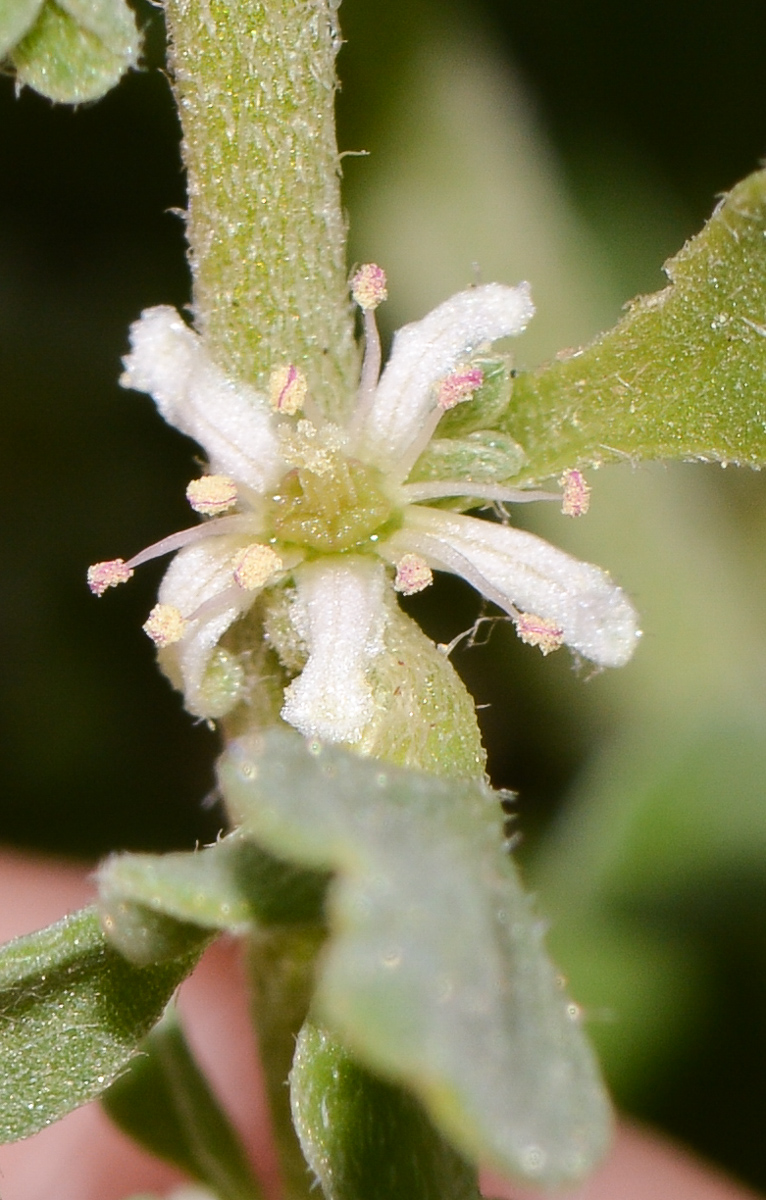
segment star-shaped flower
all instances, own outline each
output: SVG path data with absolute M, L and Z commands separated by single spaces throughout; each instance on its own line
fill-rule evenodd
M 154 544 L 131 559 L 95 564 L 88 579 L 96 595 L 130 578 L 135 567 L 159 555 L 177 551 L 162 582 L 157 603 L 144 627 L 159 647 L 163 669 L 182 691 L 189 711 L 209 719 L 225 715 L 246 695 L 246 652 L 229 650 L 221 639 L 269 588 L 283 601 L 280 649 L 285 666 L 298 673 L 285 690 L 282 717 L 306 735 L 354 744 L 360 740 L 375 711 L 369 676 L 374 661 L 384 652 L 390 588 L 408 596 L 430 585 L 434 568 L 460 574 L 511 617 L 521 638 L 547 653 L 564 643 L 599 666 L 619 666 L 631 658 L 638 635 L 632 603 L 600 568 L 577 561 L 536 536 L 502 523 L 464 515 L 460 508 L 557 497 L 570 516 L 587 510 L 588 486 L 577 469 L 562 476 L 563 495 L 516 490 L 506 485 L 518 447 L 503 435 L 482 430 L 482 419 L 497 400 L 493 387 L 503 362 L 486 357 L 492 341 L 522 332 L 534 312 L 528 286 L 484 285 L 456 294 L 424 318 L 399 330 L 383 374 L 374 310 L 387 294 L 382 269 L 369 263 L 354 275 L 352 293 L 363 312 L 366 345 L 360 383 L 351 415 L 344 428 L 324 420 L 298 367 L 287 362 L 272 372 L 267 395 L 226 377 L 208 356 L 203 342 L 170 306 L 149 308 L 133 326 L 122 385 L 152 394 L 162 417 L 205 449 L 210 472 L 189 484 L 186 497 L 203 522 Z M 434 437 L 443 418 L 447 433 L 452 437 Z

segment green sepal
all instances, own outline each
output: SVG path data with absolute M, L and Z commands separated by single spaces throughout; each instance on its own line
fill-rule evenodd
M 256 927 L 322 923 L 327 874 L 305 870 L 272 855 L 236 832 L 209 847 L 193 852 L 180 852 L 163 855 L 123 854 L 110 856 L 98 871 L 99 905 L 103 924 L 113 945 L 130 961 L 141 964 L 161 961 L 178 953 L 183 947 L 206 941 L 210 932 L 222 930 L 243 933 Z
M 482 745 L 473 699 L 449 660 L 422 631 L 415 621 L 404 614 L 390 592 L 384 652 L 376 656 L 369 673 L 375 704 L 375 714 L 364 731 L 358 748 L 365 754 L 400 766 L 409 765 L 420 770 L 469 778 L 482 775 L 486 764 L 486 754 Z
M 3 0 L 0 10 L 0 60 L 6 57 L 13 48 L 27 33 L 33 25 L 42 7 L 44 0 Z
M 219 1200 L 259 1200 L 262 1194 L 238 1135 L 214 1095 L 193 1056 L 175 1013 L 172 1009 L 142 1043 L 141 1054 L 134 1059 L 129 1068 L 102 1097 L 102 1102 L 111 1119 L 132 1138 L 159 1157 L 172 1163 L 212 1190 Z
M 137 62 L 141 43 L 133 12 L 123 0 L 48 0 L 29 32 L 9 53 L 19 83 L 29 86 L 53 101 L 76 104 L 97 99 L 117 83 L 124 73 Z
M 574 351 L 538 371 L 516 377 L 511 405 L 498 427 L 521 443 L 529 457 L 519 481 L 543 480 L 569 467 L 645 459 L 700 459 L 759 466 L 766 462 L 766 403 L 762 384 L 766 373 L 766 312 L 762 295 L 766 271 L 766 170 L 742 180 L 725 198 L 703 229 L 665 267 L 671 284 L 661 292 L 633 300 L 623 320 L 583 350 Z
M 518 475 L 527 459 L 523 448 L 507 434 L 491 430 L 479 430 L 460 438 L 434 438 L 416 464 L 408 479 L 409 483 L 437 480 L 460 480 L 466 482 L 466 494 L 470 494 L 470 482 L 502 483 Z
M 159 1018 L 175 988 L 192 969 L 198 957 L 195 953 L 160 966 L 138 968 L 126 961 L 106 943 L 95 908 L 88 908 L 72 915 L 45 930 L 7 943 L 0 952 L 0 1062 L 0 1142 L 27 1137 L 102 1093 L 125 1068 L 144 1037 Z
M 499 798 L 479 779 L 460 780 L 400 769 L 302 739 L 288 730 L 274 730 L 230 745 L 220 764 L 221 788 L 235 820 L 272 851 L 315 868 L 333 868 L 338 875 L 327 899 L 331 938 L 321 959 L 315 1001 L 317 1014 L 367 1066 L 412 1089 L 442 1130 L 469 1159 L 487 1161 L 506 1174 L 551 1185 L 582 1176 L 603 1153 L 610 1133 L 610 1110 L 593 1056 L 542 946 L 543 928 L 522 888 L 504 845 Z
M 298 1037 L 290 1082 L 293 1119 L 306 1160 L 320 1182 L 326 1200 L 454 1200 L 479 1200 L 477 1172 L 450 1146 L 432 1124 L 418 1100 L 400 1088 L 376 1078 L 353 1060 L 333 1036 L 309 1020 Z

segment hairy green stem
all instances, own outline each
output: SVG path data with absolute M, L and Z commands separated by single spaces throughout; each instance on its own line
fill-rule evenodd
M 334 128 L 335 56 L 340 42 L 333 0 L 166 0 L 171 67 L 183 131 L 183 155 L 188 175 L 188 235 L 195 320 L 214 360 L 230 375 L 263 386 L 273 365 L 292 361 L 306 372 L 312 393 L 329 416 L 340 416 L 352 395 L 359 369 L 346 283 L 345 226 L 340 203 L 339 162 Z
M 212 357 L 229 376 L 265 387 L 271 369 L 290 361 L 304 370 L 312 396 L 331 420 L 345 416 L 356 388 L 359 365 L 347 288 L 344 222 L 340 203 L 339 164 L 334 125 L 335 59 L 339 43 L 336 0 L 166 0 L 171 69 L 183 130 L 183 155 L 188 175 L 188 235 L 195 321 Z M 325 931 L 313 928 L 256 935 L 249 946 L 252 1011 L 260 1049 L 286 1200 L 309 1200 L 312 1180 L 292 1123 L 286 1079 L 292 1063 L 296 1038 L 311 1004 L 315 958 Z M 436 1160 L 444 1158 L 450 1170 L 455 1155 L 436 1135 L 420 1150 L 407 1138 L 408 1114 L 390 1131 L 414 1157 L 413 1169 L 423 1175 L 424 1195 L 434 1195 L 444 1181 Z M 375 1131 L 381 1093 L 376 1081 L 359 1069 L 368 1127 Z M 416 737 L 405 756 L 430 769 L 434 764 Z M 447 703 L 454 727 L 471 721 L 469 713 Z M 460 1166 L 460 1195 L 475 1193 L 471 1172 L 464 1178 Z M 468 773 L 484 762 L 477 736 Z M 456 678 L 442 689 L 463 696 Z M 426 704 L 422 723 L 429 727 L 435 715 Z M 409 1099 L 404 1097 L 402 1112 L 409 1114 Z M 472 725 L 466 740 L 476 737 Z
M 316 955 L 324 939 L 324 931 L 315 927 L 258 932 L 252 939 L 248 958 L 251 989 L 251 1009 L 269 1101 L 273 1133 L 278 1155 L 283 1185 L 282 1200 L 315 1200 L 316 1192 L 312 1190 L 313 1180 L 293 1127 L 287 1078 L 292 1065 L 297 1037 L 307 1015 L 313 992 Z

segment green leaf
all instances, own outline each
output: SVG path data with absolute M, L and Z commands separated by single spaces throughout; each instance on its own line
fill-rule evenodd
M 137 1051 L 140 1041 L 157 1021 L 176 987 L 193 967 L 197 956 L 186 956 L 166 965 L 139 969 L 128 963 L 107 945 L 94 908 L 74 914 L 47 929 L 7 944 L 0 952 L 0 1054 L 0 1142 L 26 1137 L 104 1092 Z
M 742 181 L 726 197 L 702 231 L 665 265 L 671 283 L 664 291 L 635 300 L 617 326 L 581 351 L 574 351 L 536 372 L 520 375 L 515 381 L 511 405 L 498 427 L 522 444 L 528 458 L 519 480 L 542 480 L 568 467 L 602 464 L 609 461 L 668 458 L 713 460 L 758 466 L 766 462 L 766 406 L 763 389 L 766 360 L 766 172 L 761 170 Z
M 6 57 L 11 49 L 22 39 L 32 26 L 42 7 L 44 0 L 4 0 L 0 7 L 0 60 Z
M 353 1061 L 333 1037 L 310 1021 L 306 1023 L 298 1039 L 290 1082 L 293 1117 L 307 1161 L 321 1183 L 326 1200 L 454 1200 L 479 1200 L 477 1175 L 434 1128 L 418 1101 L 399 1088 L 375 1078 Z
M 324 873 L 303 870 L 270 854 L 235 832 L 212 846 L 190 853 L 179 852 L 164 855 L 126 854 L 110 856 L 98 871 L 101 919 L 113 945 L 132 962 L 143 964 L 172 958 L 206 937 L 200 930 L 226 930 L 242 933 L 260 926 L 322 923 L 327 877 Z
M 334 868 L 339 875 L 327 899 L 332 938 L 322 960 L 316 1000 L 319 1016 L 371 1067 L 413 1089 L 444 1133 L 469 1157 L 492 1163 L 499 1171 L 549 1184 L 580 1177 L 605 1150 L 610 1124 L 609 1108 L 592 1054 L 542 946 L 543 928 L 523 890 L 503 842 L 503 818 L 497 796 L 479 780 L 454 780 L 383 765 L 334 748 L 305 743 L 290 731 L 274 730 L 261 737 L 233 743 L 221 762 L 221 787 L 235 819 L 273 851 L 314 867 Z
M 262 1194 L 239 1138 L 211 1090 L 191 1052 L 175 1013 L 171 1011 L 143 1042 L 141 1054 L 101 1099 L 110 1117 L 128 1134 L 159 1157 L 172 1163 L 211 1189 L 220 1200 L 257 1200 Z
M 48 0 L 31 30 L 15 47 L 10 55 L 19 83 L 28 85 L 55 102 L 77 103 L 97 99 L 117 83 L 123 74 L 137 62 L 141 41 L 132 11 L 122 0 Z

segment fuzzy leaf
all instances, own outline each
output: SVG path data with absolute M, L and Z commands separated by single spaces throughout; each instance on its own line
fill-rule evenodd
M 318 1014 L 362 1060 L 388 1078 L 412 1088 L 443 1132 L 470 1158 L 488 1161 L 505 1173 L 550 1184 L 580 1177 L 604 1151 L 610 1127 L 609 1108 L 592 1054 L 542 946 L 543 931 L 504 847 L 499 798 L 479 780 L 457 780 L 385 766 L 333 747 L 309 746 L 293 733 L 275 729 L 264 736 L 233 743 L 221 761 L 221 787 L 235 819 L 274 852 L 310 866 L 335 869 L 337 877 L 328 898 L 331 938 L 320 974 L 316 1000 Z
M 766 362 L 766 171 L 760 171 L 743 180 L 726 196 L 702 231 L 665 265 L 671 283 L 663 291 L 634 300 L 620 323 L 585 348 L 515 380 L 511 405 L 497 427 L 519 441 L 528 455 L 519 481 L 541 480 L 570 467 L 638 459 L 703 459 L 759 466 L 766 462 L 766 403 L 763 390 Z
M 200 1182 L 209 1186 L 220 1200 L 257 1200 L 262 1195 L 239 1138 L 209 1087 L 190 1050 L 175 1014 L 171 1011 L 143 1042 L 142 1052 L 103 1097 L 102 1102 L 110 1117 L 129 1135 L 158 1156 L 174 1164 Z
M 89 907 L 42 931 L 13 941 L 0 950 L 0 1052 L 0 1141 L 5 1142 L 28 1136 L 102 1093 L 124 1069 L 142 1040 L 161 1015 L 173 991 L 193 967 L 197 955 L 188 955 L 164 966 L 137 968 L 127 962 L 107 945 L 95 910 Z
M 477 1174 L 436 1131 L 419 1103 L 402 1089 L 375 1078 L 353 1061 L 332 1036 L 309 1020 L 298 1038 L 290 1082 L 293 1117 L 307 1161 L 318 1178 L 327 1200 L 479 1200 Z
M 0 60 L 6 57 L 11 50 L 26 34 L 30 30 L 42 7 L 44 0 L 3 0 L 0 10 Z
M 302 870 L 275 857 L 235 832 L 212 846 L 190 853 L 180 852 L 163 855 L 121 854 L 109 857 L 98 872 L 101 915 L 112 944 L 131 961 L 141 964 L 164 961 L 206 937 L 202 930 L 228 930 L 242 933 L 254 927 L 322 922 L 327 876 L 318 872 Z
M 19 82 L 33 88 L 51 100 L 68 103 L 80 103 L 98 98 L 116 84 L 124 73 L 137 62 L 140 46 L 140 38 L 133 13 L 123 0 L 48 0 L 30 31 L 15 47 L 10 56 Z

